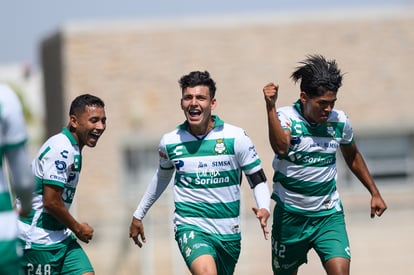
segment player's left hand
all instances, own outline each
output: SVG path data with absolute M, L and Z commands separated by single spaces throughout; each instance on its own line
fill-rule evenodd
M 259 209 L 255 207 L 252 207 L 252 210 L 256 216 L 256 217 L 259 221 L 262 229 L 263 231 L 264 237 L 267 241 L 269 237 L 269 232 L 267 226 L 267 221 L 270 215 L 269 211 L 267 209 L 263 208 Z
M 385 211 L 387 208 L 387 206 L 385 202 L 380 195 L 373 195 L 371 201 L 371 211 L 370 215 L 372 219 L 373 218 L 376 216 L 380 217 Z

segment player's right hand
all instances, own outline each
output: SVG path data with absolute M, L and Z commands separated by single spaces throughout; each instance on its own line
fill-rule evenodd
M 129 233 L 129 237 L 133 239 L 134 243 L 140 247 L 141 248 L 142 246 L 146 241 L 144 230 L 144 227 L 142 221 L 137 219 L 134 217 L 133 216 L 131 223 Z
M 267 105 L 272 106 L 274 106 L 278 96 L 278 88 L 280 87 L 272 82 L 264 86 L 263 91 L 264 97 L 267 104 Z

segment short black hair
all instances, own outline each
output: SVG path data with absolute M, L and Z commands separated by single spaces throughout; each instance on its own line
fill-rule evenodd
M 339 69 L 335 60 L 327 60 L 324 56 L 320 55 L 308 55 L 306 59 L 300 62 L 301 66 L 298 66 L 294 72 L 292 73 L 291 77 L 295 83 L 301 79 L 300 88 L 301 90 L 311 97 L 322 96 L 325 92 L 330 91 L 337 93 L 338 89 L 342 86 L 342 81 L 343 75 Z
M 87 106 L 98 106 L 104 108 L 105 106 L 104 102 L 98 97 L 93 95 L 87 94 L 83 94 L 78 96 L 72 101 L 69 112 L 69 115 L 73 115 L 77 113 L 82 112 L 85 108 Z
M 179 83 L 182 91 L 183 93 L 185 89 L 189 87 L 193 87 L 201 85 L 207 86 L 209 89 L 211 99 L 215 97 L 216 88 L 216 84 L 215 81 L 211 78 L 209 72 L 207 71 L 201 72 L 203 71 L 193 71 L 186 75 L 182 76 L 179 81 Z

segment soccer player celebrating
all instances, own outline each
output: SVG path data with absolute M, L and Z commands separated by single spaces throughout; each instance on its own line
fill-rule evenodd
M 278 95 L 278 85 L 269 82 L 263 89 L 267 112 L 270 144 L 275 154 L 273 165 L 274 170 L 272 198 L 276 201 L 272 230 L 272 265 L 274 274 L 281 275 L 297 274 L 300 265 L 307 262 L 307 254 L 310 249 L 315 249 L 328 275 L 339 275 L 350 274 L 350 250 L 342 205 L 336 186 L 337 173 L 336 168 L 336 151 L 340 149 L 348 166 L 371 194 L 371 217 L 381 216 L 387 207 L 379 192 L 360 152 L 355 142 L 350 121 L 343 111 L 334 109 L 338 90 L 342 83 L 342 75 L 334 60 L 327 60 L 321 55 L 311 55 L 292 73 L 292 79 L 296 82 L 300 80 L 300 98 L 292 105 L 276 109 L 275 105 Z
M 32 203 L 32 213 L 27 217 L 21 217 L 19 223 L 19 236 L 24 245 L 23 265 L 25 269 L 25 274 L 84 274 L 90 275 L 94 274 L 93 268 L 86 254 L 77 241 L 77 239 L 87 243 L 92 239 L 94 229 L 87 223 L 77 221 L 69 211 L 77 187 L 82 165 L 82 150 L 85 146 L 94 148 L 106 128 L 106 118 L 103 101 L 98 97 L 88 94 L 84 94 L 77 97 L 72 101 L 69 112 L 69 121 L 67 126 L 59 133 L 49 138 L 40 149 L 32 164 L 32 170 L 37 182 L 37 187 Z
M 270 196 L 268 185 L 255 148 L 250 139 L 242 129 L 226 123 L 217 116 L 212 114 L 217 102 L 215 96 L 216 87 L 208 72 L 194 71 L 182 77 L 179 81 L 182 93 L 181 107 L 187 120 L 171 132 L 164 135 L 159 143 L 159 166 L 134 214 L 130 227 L 130 236 L 140 248 L 146 239 L 142 220 L 149 209 L 166 188 L 175 171 L 174 184 L 174 196 L 175 210 L 174 215 L 175 237 L 184 260 L 192 274 L 233 274 L 240 254 L 241 242 L 240 213 L 240 195 L 242 172 L 244 172 L 253 191 L 257 206 L 252 208 L 261 226 L 266 240 L 268 236 L 267 221 L 269 216 Z

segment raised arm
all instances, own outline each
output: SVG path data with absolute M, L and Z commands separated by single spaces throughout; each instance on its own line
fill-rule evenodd
M 269 140 L 272 148 L 275 154 L 279 155 L 283 155 L 287 153 L 289 148 L 290 138 L 290 132 L 286 130 L 283 130 L 279 119 L 276 110 L 276 103 L 278 95 L 278 90 L 279 86 L 272 83 L 270 83 L 263 87 L 263 92 L 266 104 L 267 115 L 268 119 L 268 130 Z

